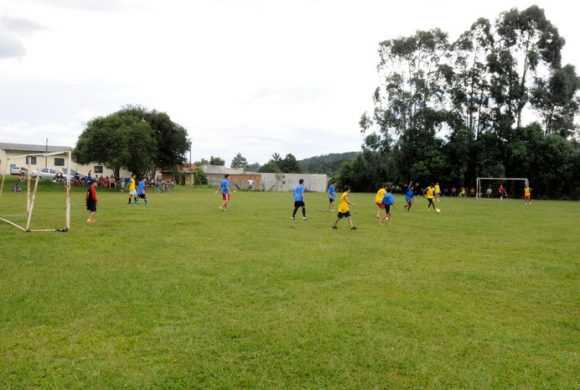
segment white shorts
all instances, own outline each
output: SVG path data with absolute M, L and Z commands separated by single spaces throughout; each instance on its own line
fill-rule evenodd
M 135 190 L 131 190 L 130 193 L 130 195 L 134 195 L 137 196 L 137 191 Z

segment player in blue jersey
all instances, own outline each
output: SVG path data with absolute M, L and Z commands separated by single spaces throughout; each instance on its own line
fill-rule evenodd
M 409 211 L 410 211 L 411 206 L 412 208 L 414 193 L 414 188 L 412 182 L 410 182 L 407 187 L 405 198 L 407 204 L 403 207 Z
M 219 189 L 218 189 L 222 196 L 222 204 L 219 208 L 223 211 L 227 211 L 230 198 L 229 186 L 230 186 L 229 174 L 225 174 L 223 180 L 221 181 Z
M 137 198 L 135 198 L 135 202 L 136 206 L 138 203 L 138 199 L 143 199 L 146 206 L 147 204 L 148 206 L 148 200 L 146 194 L 146 179 L 144 178 L 138 183 L 137 190 Z
M 389 223 L 391 220 L 391 206 L 393 206 L 395 202 L 393 195 L 392 195 L 390 187 L 386 187 L 386 192 L 382 200 L 382 204 L 384 205 L 384 214 L 383 218 L 379 221 L 379 224 L 383 225 L 383 223 L 386 219 Z
M 292 218 L 290 219 L 294 220 L 297 212 L 299 208 L 303 208 L 302 209 L 303 220 L 306 220 L 306 214 L 304 198 L 305 187 L 304 186 L 304 180 L 301 178 L 299 181 L 299 185 L 295 188 L 294 193 L 294 208 L 292 216 Z
M 329 200 L 329 211 L 332 212 L 334 211 L 333 206 L 334 206 L 335 198 L 335 186 L 334 182 L 330 182 L 330 184 L 327 191 L 328 192 Z

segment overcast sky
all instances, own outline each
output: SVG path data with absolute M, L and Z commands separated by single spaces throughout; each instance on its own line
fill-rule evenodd
M 43 144 L 74 146 L 87 121 L 94 117 L 109 114 L 128 104 L 136 104 L 167 113 L 172 119 L 186 128 L 192 141 L 192 160 L 220 156 L 229 164 L 235 153 L 240 152 L 251 162 L 265 163 L 273 153 L 294 154 L 298 159 L 335 152 L 358 151 L 363 140 L 357 124 L 363 111 L 372 109 L 372 94 L 378 83 L 376 68 L 378 61 L 377 48 L 380 41 L 414 33 L 418 29 L 443 28 L 453 40 L 480 16 L 495 20 L 500 13 L 513 7 L 524 9 L 533 4 L 541 6 L 565 39 L 562 62 L 580 66 L 579 6 L 567 1 L 461 0 L 388 1 L 383 0 L 69 0 L 0 0 L 0 142 Z

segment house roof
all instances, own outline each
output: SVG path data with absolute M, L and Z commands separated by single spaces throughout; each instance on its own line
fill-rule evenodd
M 21 144 L 7 143 L 0 143 L 0 149 L 7 151 L 19 151 L 24 152 L 39 153 L 65 151 L 72 151 L 73 148 L 68 146 L 42 145 Z

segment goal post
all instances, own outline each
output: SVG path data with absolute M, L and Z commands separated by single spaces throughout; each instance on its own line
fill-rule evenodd
M 12 157 L 7 158 L 0 186 L 0 220 L 9 224 L 25 232 L 66 232 L 70 230 L 70 212 L 71 208 L 70 183 L 70 179 L 72 151 L 57 151 L 48 153 L 29 154 Z M 66 156 L 66 167 L 68 174 L 65 178 L 65 226 L 61 228 L 32 228 L 32 219 L 35 203 L 37 199 L 38 185 L 40 178 L 39 173 L 33 181 L 31 166 L 31 157 L 40 157 L 59 156 L 62 155 Z M 2 195 L 5 187 L 5 181 L 8 174 L 11 161 L 17 161 L 24 158 L 28 169 L 28 173 L 26 179 L 26 208 L 25 223 L 20 224 L 4 215 L 7 209 L 3 209 Z
M 490 177 L 478 177 L 476 180 L 476 198 L 479 199 L 483 197 L 483 192 L 484 190 L 483 183 L 487 181 L 493 181 L 498 182 L 502 184 L 506 182 L 523 182 L 524 186 L 528 186 L 529 182 L 527 178 L 522 178 Z

